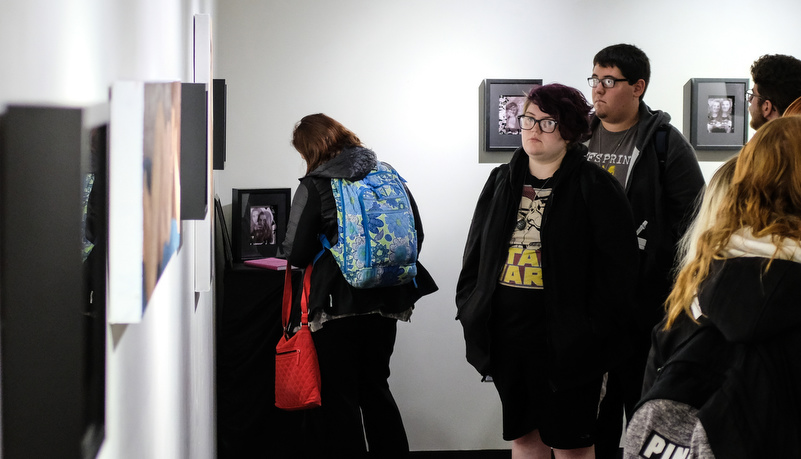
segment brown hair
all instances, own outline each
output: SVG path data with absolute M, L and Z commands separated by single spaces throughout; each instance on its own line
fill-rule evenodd
M 780 116 L 795 99 L 801 96 L 801 60 L 789 55 L 774 54 L 772 55 L 763 55 L 754 62 L 751 67 L 751 76 L 755 86 L 758 86 L 760 96 L 762 100 L 770 100 Z
M 674 287 L 667 301 L 668 318 L 666 328 L 670 327 L 681 313 L 690 314 L 690 307 L 700 285 L 708 277 L 711 262 L 715 259 L 723 259 L 721 252 L 728 244 L 732 235 L 741 228 L 749 228 L 755 238 L 770 237 L 777 247 L 774 257 L 779 253 L 779 244 L 785 239 L 801 240 L 801 117 L 791 116 L 772 120 L 763 126 L 739 153 L 730 189 L 722 197 L 716 217 L 710 228 L 700 234 L 696 246 L 696 256 L 683 267 L 679 273 Z
M 337 156 L 345 148 L 351 146 L 362 146 L 360 139 L 351 131 L 346 128 L 340 123 L 324 114 L 318 113 L 303 117 L 294 127 L 292 145 L 301 155 L 307 164 L 307 173 L 311 172 L 324 163 Z

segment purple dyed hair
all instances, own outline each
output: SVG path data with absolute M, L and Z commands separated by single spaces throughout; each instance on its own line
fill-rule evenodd
M 554 83 L 533 88 L 528 95 L 524 110 L 528 108 L 530 104 L 536 105 L 542 112 L 546 113 L 555 119 L 562 138 L 572 144 L 585 141 L 591 136 L 589 119 L 592 108 L 582 93 L 576 89 L 560 84 Z

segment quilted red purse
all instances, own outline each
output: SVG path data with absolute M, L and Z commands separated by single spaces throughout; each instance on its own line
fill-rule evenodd
M 308 300 L 312 265 L 305 269 L 301 301 L 301 327 L 292 337 L 288 337 L 288 326 L 292 302 L 291 267 L 287 261 L 284 288 L 282 316 L 283 333 L 276 347 L 275 384 L 275 407 L 286 410 L 299 410 L 319 407 L 321 403 L 321 383 L 320 372 L 316 352 L 308 323 Z

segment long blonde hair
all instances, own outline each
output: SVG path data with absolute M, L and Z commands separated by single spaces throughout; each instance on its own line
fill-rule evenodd
M 695 258 L 698 239 L 703 232 L 713 226 L 717 215 L 717 211 L 724 195 L 729 189 L 733 177 L 737 159 L 736 154 L 716 170 L 706 187 L 702 196 L 697 205 L 697 212 L 695 218 L 688 227 L 683 237 L 679 240 L 676 272 L 678 272 Z
M 742 148 L 738 156 L 729 190 L 722 196 L 714 220 L 709 228 L 701 232 L 695 243 L 695 255 L 679 272 L 675 285 L 667 300 L 668 319 L 666 329 L 684 312 L 692 317 L 690 308 L 701 283 L 708 277 L 712 260 L 725 258 L 720 253 L 728 244 L 733 234 L 743 228 L 749 228 L 754 238 L 771 237 L 777 248 L 785 238 L 801 241 L 801 117 L 791 116 L 772 120 L 757 131 L 756 135 Z

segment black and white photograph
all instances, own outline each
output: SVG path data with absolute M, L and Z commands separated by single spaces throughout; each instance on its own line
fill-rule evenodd
M 281 247 L 285 237 L 291 201 L 289 188 L 280 188 L 276 189 L 232 189 L 232 210 L 233 262 L 238 263 L 251 259 L 271 257 L 279 257 L 283 255 Z
M 252 245 L 272 245 L 276 244 L 276 225 L 274 216 L 275 212 L 272 206 L 254 206 L 250 208 L 250 239 L 249 243 Z
M 523 114 L 523 109 L 526 99 L 524 96 L 502 95 L 499 98 L 498 133 L 501 135 L 520 135 L 520 128 L 517 117 Z
M 732 112 L 734 105 L 734 96 L 717 95 L 708 97 L 707 128 L 708 132 L 713 133 L 729 133 L 733 132 L 734 126 Z
M 542 84 L 542 79 L 523 80 L 501 79 L 486 79 L 484 83 L 484 133 L 486 151 L 512 151 L 521 145 L 520 129 L 517 117 L 523 114 L 526 97 L 531 89 Z

